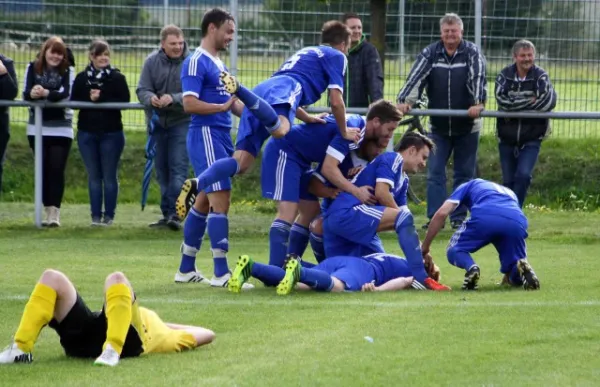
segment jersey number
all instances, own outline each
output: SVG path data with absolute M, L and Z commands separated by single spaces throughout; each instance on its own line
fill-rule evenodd
M 300 59 L 302 54 L 306 54 L 303 52 L 299 52 L 290 57 L 281 67 L 280 71 L 287 70 L 291 70 L 296 64 Z

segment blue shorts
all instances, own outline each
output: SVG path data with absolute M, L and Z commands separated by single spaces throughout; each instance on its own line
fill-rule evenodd
M 300 200 L 313 201 L 317 201 L 320 199 L 311 193 L 309 191 L 310 182 L 314 174 L 314 169 L 310 169 L 302 173 L 300 180 L 300 189 L 299 196 Z
M 505 273 L 509 273 L 518 260 L 522 259 L 527 257 L 526 246 L 525 240 L 528 236 L 527 230 L 528 226 L 526 218 L 522 215 L 515 214 L 514 218 L 491 214 L 487 214 L 482 216 L 475 216 L 472 214 L 470 218 L 462 224 L 452 237 L 448 245 L 448 249 L 452 248 L 456 250 L 472 253 L 489 244 L 492 243 L 498 252 L 501 265 L 500 272 Z
M 292 78 L 285 76 L 276 76 L 265 81 L 256 86 L 253 90 L 255 94 L 265 100 L 269 105 L 273 107 L 277 114 L 288 117 L 291 126 L 294 122 L 297 108 L 302 97 L 302 89 L 301 84 Z M 246 106 L 241 115 L 237 136 L 236 145 L 236 149 L 246 151 L 256 157 L 260 151 L 265 141 L 270 135 L 267 129 L 253 114 Z
M 224 158 L 231 157 L 233 153 L 233 146 L 230 131 L 221 128 L 217 129 L 212 129 L 208 127 L 190 128 L 187 135 L 187 149 L 190 161 L 193 167 L 195 176 L 198 176 L 217 160 Z M 231 178 L 220 181 L 209 186 L 205 190 L 206 193 L 221 191 L 231 190 Z
M 374 251 L 374 243 L 381 218 L 385 209 L 384 206 L 359 205 L 351 208 L 342 208 L 328 211 L 325 217 L 324 226 L 324 245 L 326 257 L 331 257 L 339 255 L 362 256 L 378 251 Z
M 375 275 L 375 270 L 372 264 L 365 260 L 359 257 L 349 256 L 335 256 L 326 259 L 313 268 L 324 271 L 343 282 L 344 282 L 346 291 L 360 291 L 363 285 L 376 280 Z
M 300 198 L 300 193 L 303 174 L 310 168 L 305 162 L 301 162 L 295 159 L 294 155 L 279 146 L 277 141 L 271 140 L 267 144 L 263 153 L 261 173 L 261 178 L 262 196 L 268 199 L 298 203 Z

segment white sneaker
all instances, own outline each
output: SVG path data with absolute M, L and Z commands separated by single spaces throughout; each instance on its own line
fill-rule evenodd
M 213 276 L 210 281 L 210 285 L 213 287 L 222 287 L 227 288 L 229 279 L 231 278 L 231 273 L 229 272 L 222 276 L 218 277 Z M 253 289 L 254 287 L 255 286 L 249 283 L 245 283 L 242 285 L 242 289 Z
M 50 207 L 46 207 L 48 206 L 44 207 L 44 211 L 46 216 L 45 215 L 45 219 L 42 219 L 41 224 L 44 227 L 48 226 L 48 220 L 50 216 Z
M 119 362 L 120 357 L 118 353 L 114 350 L 110 344 L 107 344 L 106 347 L 99 357 L 95 360 L 94 364 L 97 365 L 108 366 L 115 367 Z
M 48 227 L 60 227 L 60 210 L 59 208 L 54 206 L 50 206 L 49 208 L 48 215 Z
M 191 272 L 186 273 L 182 273 L 178 271 L 175 275 L 175 283 L 200 283 L 208 285 L 209 281 L 200 271 L 196 270 Z
M 31 353 L 25 353 L 18 347 L 15 342 L 4 349 L 0 354 L 0 364 L 23 363 L 30 363 L 33 361 L 33 357 Z

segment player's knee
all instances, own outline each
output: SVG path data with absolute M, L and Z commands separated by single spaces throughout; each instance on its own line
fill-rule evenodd
M 120 272 L 113 272 L 106 277 L 105 283 L 107 286 L 117 284 L 123 283 L 127 284 L 129 283 L 124 273 Z
M 239 150 L 234 153 L 233 157 L 238 163 L 239 170 L 238 170 L 237 174 L 243 174 L 248 171 L 253 162 L 255 158 L 249 152 L 241 150 Z
M 396 216 L 394 224 L 394 228 L 397 230 L 408 227 L 414 227 L 414 218 L 411 211 L 409 210 L 407 206 L 401 206 L 398 213 Z
M 451 265 L 456 266 L 457 258 L 460 252 L 461 251 L 455 247 L 457 246 L 449 246 L 447 249 L 447 257 L 448 261 Z
M 280 126 L 276 129 L 271 132 L 272 137 L 276 138 L 276 139 L 284 137 L 290 130 L 290 124 L 287 118 L 283 116 L 279 115 L 280 122 Z
M 46 269 L 42 274 L 38 282 L 48 286 L 54 289 L 60 288 L 64 283 L 68 283 L 68 279 L 62 272 L 52 269 Z
M 322 217 L 317 217 L 310 223 L 309 230 L 311 233 L 319 235 L 323 235 L 323 221 Z

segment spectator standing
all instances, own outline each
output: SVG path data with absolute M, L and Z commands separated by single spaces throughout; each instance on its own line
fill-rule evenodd
M 42 141 L 43 167 L 42 176 L 43 180 L 42 199 L 45 209 L 46 216 L 41 225 L 55 227 L 60 226 L 60 209 L 65 187 L 65 170 L 73 138 L 72 117 L 72 110 L 64 108 L 43 108 L 42 113 Z M 50 102 L 57 102 L 69 100 L 73 76 L 67 56 L 67 49 L 61 38 L 54 36 L 45 41 L 36 59 L 28 64 L 25 73 L 25 87 L 23 93 L 23 100 L 34 101 L 46 100 Z M 27 130 L 28 139 L 31 149 L 35 151 L 35 125 L 34 109 L 30 108 Z
M 14 100 L 18 93 L 18 86 L 13 60 L 0 54 L 0 100 Z M 10 138 L 9 121 L 9 107 L 0 107 L 0 195 L 2 191 L 3 164 L 7 147 Z
M 446 165 L 451 154 L 454 153 L 454 189 L 473 178 L 475 174 L 479 136 L 482 123 L 479 117 L 487 98 L 486 63 L 483 55 L 475 44 L 463 39 L 463 23 L 460 17 L 451 12 L 440 19 L 441 40 L 429 45 L 419 54 L 397 99 L 400 111 L 407 114 L 425 89 L 429 100 L 428 109 L 447 109 L 468 110 L 468 117 L 430 117 L 430 137 L 435 142 L 436 151 L 431 154 L 428 163 L 427 194 L 427 215 L 430 220 L 447 197 L 446 178 Z M 452 228 L 458 229 L 467 215 L 466 207 L 460 206 L 450 215 Z M 429 221 L 423 228 L 428 228 Z
M 78 130 L 77 139 L 78 145 L 88 176 L 88 182 L 92 221 L 91 226 L 111 225 L 114 220 L 119 188 L 118 179 L 118 167 L 125 143 L 121 111 L 114 109 L 80 109 L 77 126 Z M 71 100 L 97 103 L 114 102 L 128 103 L 130 99 L 130 93 L 125 76 L 110 63 L 110 47 L 105 41 L 97 40 L 92 42 L 89 48 L 89 55 L 90 63 L 85 70 L 79 73 L 74 80 Z M 104 203 L 104 213 L 101 211 Z
M 359 16 L 354 13 L 345 13 L 342 22 L 352 30 L 351 41 L 351 46 L 348 53 L 348 68 L 346 74 L 346 83 L 343 96 L 347 107 L 368 107 L 370 103 L 383 98 L 384 82 L 383 72 L 381 62 L 378 51 L 374 45 L 367 41 L 362 28 L 362 22 Z
M 140 102 L 147 108 L 146 112 L 149 125 L 153 125 L 153 132 L 156 142 L 155 166 L 161 192 L 161 209 L 163 217 L 149 226 L 154 227 L 167 226 L 175 231 L 181 229 L 181 220 L 176 216 L 175 203 L 183 183 L 187 177 L 189 165 L 186 142 L 190 116 L 184 112 L 182 101 L 182 89 L 180 76 L 182 62 L 189 55 L 182 30 L 174 25 L 167 25 L 160 32 L 161 48 L 149 54 L 144 63 L 136 92 Z
M 548 112 L 555 108 L 557 100 L 557 95 L 550 80 L 548 73 L 542 68 L 535 65 L 535 56 L 536 52 L 534 44 L 527 40 L 519 40 L 514 45 L 512 49 L 514 63 L 502 69 L 496 79 L 495 95 L 498 105 L 498 109 L 502 111 L 511 111 L 536 110 L 542 112 Z M 532 173 L 538 158 L 542 140 L 549 134 L 551 128 L 549 119 L 543 118 L 497 118 L 497 133 L 499 140 L 499 151 L 503 180 L 503 185 L 514 191 L 517 196 L 519 204 L 522 208 L 532 179 Z

